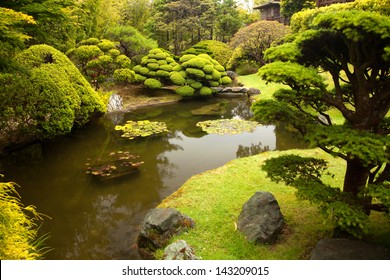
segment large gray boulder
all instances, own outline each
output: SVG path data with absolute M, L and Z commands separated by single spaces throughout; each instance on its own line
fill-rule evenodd
M 310 259 L 313 260 L 390 260 L 390 249 L 375 244 L 371 244 L 356 240 L 352 240 L 344 238 L 333 239 L 328 238 L 320 240 L 312 251 Z
M 188 245 L 186 241 L 182 240 L 179 240 L 175 242 L 166 247 L 164 251 L 164 260 L 197 260 L 200 259 L 196 256 L 192 247 Z
M 280 210 L 278 203 L 273 195 L 268 192 L 256 192 L 244 205 L 238 219 L 238 228 L 245 236 L 248 241 L 258 243 L 271 244 L 275 242 L 284 225 L 284 218 Z
M 145 217 L 137 240 L 138 250 L 142 257 L 146 259 L 153 259 L 153 254 L 157 249 L 165 247 L 172 236 L 180 233 L 189 228 L 194 227 L 195 223 L 190 217 L 182 214 L 175 209 L 167 208 L 157 208 L 149 211 Z

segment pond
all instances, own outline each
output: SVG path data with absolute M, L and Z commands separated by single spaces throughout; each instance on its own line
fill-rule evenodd
M 96 123 L 67 137 L 64 137 L 43 145 L 35 145 L 0 160 L 0 173 L 6 174 L 5 181 L 16 181 L 21 187 L 19 191 L 24 204 L 36 205 L 39 212 L 46 215 L 40 231 L 51 235 L 45 244 L 53 249 L 45 255 L 46 259 L 140 259 L 135 244 L 139 227 L 147 211 L 176 190 L 193 175 L 221 166 L 233 159 L 259 153 L 268 150 L 283 150 L 293 148 L 302 148 L 303 144 L 282 128 L 271 126 L 260 126 L 252 133 L 225 136 L 205 133 L 195 124 L 200 121 L 221 118 L 240 118 L 247 119 L 251 118 L 250 103 L 245 99 L 212 99 L 201 101 L 187 101 L 169 105 L 151 107 L 127 113 L 110 113 Z M 144 162 L 139 168 L 139 172 L 116 179 L 101 181 L 86 173 L 88 161 L 107 158 L 109 154 L 117 151 L 126 152 L 139 156 L 138 160 Z M 165 121 L 170 132 L 164 134 L 131 140 L 120 137 L 120 132 L 114 130 L 115 124 L 122 124 L 129 120 L 142 120 Z

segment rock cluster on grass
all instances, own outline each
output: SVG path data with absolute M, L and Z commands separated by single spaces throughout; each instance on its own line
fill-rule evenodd
M 311 259 L 314 260 L 390 260 L 390 249 L 379 245 L 366 243 L 362 241 L 356 240 L 352 240 L 344 238 L 333 239 L 327 238 L 319 241 L 311 253 Z
M 153 258 L 153 253 L 158 249 L 162 248 L 167 245 L 168 242 L 171 237 L 182 232 L 187 229 L 194 227 L 195 223 L 191 218 L 174 209 L 168 208 L 157 208 L 149 211 L 145 217 L 137 242 L 139 252 L 143 258 L 148 259 Z
M 256 192 L 244 205 L 238 219 L 238 229 L 244 234 L 246 239 L 251 242 L 271 244 L 275 242 L 284 225 L 284 218 L 280 210 L 278 203 L 273 195 L 268 192 Z

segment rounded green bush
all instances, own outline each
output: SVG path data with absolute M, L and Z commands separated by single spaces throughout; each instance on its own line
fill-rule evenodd
M 182 71 L 183 69 L 183 67 L 182 66 L 178 64 L 179 65 L 174 66 L 172 70 L 175 71 Z
M 156 63 L 159 61 L 156 59 L 152 58 L 148 58 L 148 64 L 151 63 Z
M 110 49 L 109 52 L 108 52 L 111 57 L 115 58 L 119 56 L 121 54 L 119 50 L 115 49 Z
M 171 57 L 166 57 L 167 64 L 168 63 L 175 63 L 175 60 Z
M 149 63 L 149 59 L 146 57 L 145 57 L 141 59 L 141 65 L 147 65 Z
M 214 68 L 212 65 L 205 65 L 202 70 L 207 74 L 211 74 L 213 72 Z
M 202 87 L 200 90 L 200 95 L 203 96 L 207 96 L 212 95 L 212 90 L 208 87 Z
M 221 79 L 221 73 L 219 71 L 215 70 L 213 70 L 212 75 L 212 79 L 216 81 L 219 81 L 217 80 Z
M 180 59 L 179 61 L 182 63 L 183 63 L 191 59 L 196 57 L 196 55 L 190 54 L 186 55 L 183 55 Z
M 129 58 L 125 55 L 122 54 L 122 55 L 117 56 L 114 61 L 116 63 L 122 68 L 130 68 L 131 66 L 131 62 L 130 58 Z
M 112 49 L 115 49 L 116 48 L 115 43 L 109 40 L 102 39 L 100 43 L 96 45 L 102 50 L 102 51 L 107 52 Z
M 160 69 L 160 65 L 156 63 L 148 63 L 147 66 L 150 70 L 154 70 L 156 71 Z
M 232 80 L 227 76 L 223 76 L 225 77 L 222 77 L 221 81 L 223 85 L 231 84 L 232 82 Z
M 193 68 L 202 69 L 206 64 L 206 60 L 204 58 L 196 57 L 195 57 L 183 63 L 182 66 L 188 68 L 186 67 Z
M 163 52 L 161 52 L 156 54 L 155 53 L 155 58 L 159 60 L 165 60 L 168 56 L 169 55 Z
M 193 95 L 195 91 L 196 90 L 191 87 L 187 85 L 180 87 L 175 90 L 176 93 L 180 95 L 185 97 L 188 96 L 193 96 Z
M 174 69 L 173 68 L 171 65 L 161 65 L 160 68 L 162 70 L 170 72 Z
M 165 61 L 167 60 L 158 60 L 157 62 L 160 66 L 165 65 L 169 64 Z
M 125 69 L 116 69 L 113 76 L 114 80 L 119 83 L 131 83 L 135 81 L 135 72 L 127 68 Z
M 205 73 L 202 70 L 194 68 L 187 68 L 186 71 L 188 74 L 197 78 L 203 78 L 205 77 Z
M 147 78 L 145 76 L 138 74 L 136 74 L 135 77 L 135 81 L 139 83 L 144 82 Z
M 156 79 L 153 78 L 149 78 L 145 80 L 144 83 L 145 86 L 152 89 L 158 89 L 162 87 L 162 85 L 160 81 Z
M 222 65 L 218 64 L 215 64 L 214 67 L 217 71 L 222 72 L 226 71 L 225 70 L 225 69 Z
M 202 83 L 198 82 L 193 82 L 195 83 L 191 83 L 190 86 L 195 89 L 199 89 L 202 88 L 203 84 L 202 86 Z
M 210 86 L 213 87 L 217 87 L 221 84 L 217 81 L 209 81 Z
M 169 78 L 170 77 L 170 73 L 167 71 L 161 70 L 157 70 L 156 75 L 156 76 L 165 78 Z
M 170 76 L 170 79 L 174 85 L 178 85 L 181 86 L 185 84 L 186 82 L 185 78 L 178 72 L 172 72 Z
M 156 77 L 157 75 L 157 71 L 149 71 L 148 76 L 151 77 Z
M 151 71 L 146 67 L 141 67 L 143 66 L 137 65 L 140 66 L 136 71 L 140 74 L 144 76 L 149 75 L 147 74 Z
M 85 45 L 98 45 L 100 41 L 98 38 L 89 38 L 81 41 L 77 44 L 78 46 Z

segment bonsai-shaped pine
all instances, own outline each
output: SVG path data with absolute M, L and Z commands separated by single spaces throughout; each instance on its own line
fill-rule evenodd
M 388 213 L 390 204 L 390 155 L 388 146 L 389 142 L 390 120 L 388 116 L 390 105 L 390 35 L 389 0 L 384 1 L 376 0 L 359 0 L 352 3 L 334 5 L 314 10 L 307 10 L 294 15 L 291 24 L 294 33 L 284 44 L 268 49 L 265 58 L 275 61 L 259 69 L 259 74 L 263 79 L 288 85 L 291 89 L 282 89 L 274 93 L 275 101 L 259 101 L 253 107 L 256 120 L 271 123 L 278 121 L 292 125 L 313 145 L 335 156 L 343 158 L 346 162 L 346 172 L 342 190 L 325 184 L 321 180 L 321 175 L 326 168 L 326 162 L 312 158 L 302 158 L 295 156 L 281 157 L 269 160 L 264 167 L 271 179 L 284 182 L 297 188 L 299 197 L 318 203 L 323 212 L 332 216 L 338 231 L 360 237 L 366 232 L 369 212 L 374 210 Z M 328 113 L 329 109 L 340 112 L 346 121 L 337 124 Z M 331 82 L 326 83 L 323 74 L 327 74 Z
M 79 42 L 77 47 L 68 51 L 67 56 L 71 59 L 88 81 L 94 85 L 95 89 L 98 89 L 102 83 L 112 78 L 114 79 L 116 83 L 130 83 L 135 81 L 135 74 L 133 70 L 131 70 L 131 60 L 117 49 L 116 43 L 105 39 L 100 40 L 96 38 L 91 38 Z

